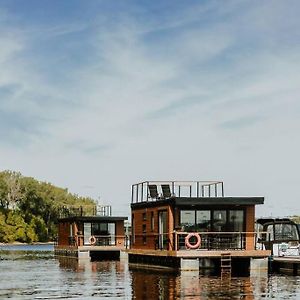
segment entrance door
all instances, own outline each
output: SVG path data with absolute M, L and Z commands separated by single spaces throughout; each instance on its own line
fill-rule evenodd
M 84 223 L 84 245 L 88 245 L 90 244 L 89 240 L 91 236 L 91 223 Z
M 160 211 L 159 214 L 159 245 L 159 249 L 167 249 L 167 238 L 168 240 L 167 231 L 167 211 Z

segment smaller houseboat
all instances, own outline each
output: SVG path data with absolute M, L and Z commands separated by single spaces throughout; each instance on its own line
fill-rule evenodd
M 222 181 L 147 181 L 132 185 L 131 214 L 132 227 L 131 246 L 128 252 L 129 264 L 143 264 L 178 268 L 182 270 L 209 268 L 225 270 L 249 270 L 255 259 L 263 259 L 265 268 L 267 268 L 267 259 L 271 252 L 267 249 L 256 249 L 255 214 L 255 206 L 264 203 L 264 197 L 225 197 L 224 192 L 224 186 Z
M 257 248 L 262 249 L 271 250 L 272 255 L 276 257 L 279 256 L 299 256 L 300 239 L 300 235 L 299 228 L 295 222 L 288 218 L 259 218 L 256 222 L 256 229 L 258 233 L 257 238 Z
M 58 220 L 58 238 L 55 247 L 55 255 L 82 258 L 87 258 L 92 260 L 109 259 L 118 259 L 121 253 L 127 246 L 128 239 L 125 233 L 124 221 L 128 219 L 125 217 L 111 216 L 111 206 L 101 206 L 100 213 L 92 215 L 84 215 L 84 210 L 81 209 L 79 215 L 66 216 Z

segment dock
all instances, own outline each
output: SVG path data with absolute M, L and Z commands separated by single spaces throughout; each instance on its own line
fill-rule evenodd
M 272 271 L 275 272 L 283 273 L 287 274 L 296 275 L 294 276 L 300 275 L 300 256 L 287 256 L 285 257 L 273 257 L 271 265 Z

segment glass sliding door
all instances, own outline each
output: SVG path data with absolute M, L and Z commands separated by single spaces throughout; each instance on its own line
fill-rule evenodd
M 210 210 L 197 210 L 196 213 L 196 231 L 202 232 L 200 231 L 209 232 L 211 229 L 211 214 Z
M 242 210 L 229 210 L 229 211 L 228 230 L 234 232 L 243 232 L 244 230 L 244 211 Z
M 167 231 L 167 211 L 159 211 L 159 215 L 158 213 L 159 219 L 159 249 L 167 249 L 167 238 L 168 240 Z
M 84 245 L 90 245 L 90 244 L 89 240 L 92 234 L 91 233 L 91 223 L 84 223 Z
M 116 244 L 115 235 L 116 231 L 115 227 L 115 223 L 108 223 L 108 233 L 110 237 L 110 245 L 114 245 Z
M 213 231 L 219 232 L 226 231 L 227 216 L 226 211 L 227 210 L 214 210 L 213 213 L 213 220 L 212 227 Z
M 243 249 L 245 244 L 245 236 L 241 233 L 244 232 L 245 227 L 244 226 L 244 211 L 242 210 L 229 210 L 228 227 L 228 231 L 233 232 L 237 232 L 237 234 L 233 235 L 232 238 L 231 246 L 232 248 Z

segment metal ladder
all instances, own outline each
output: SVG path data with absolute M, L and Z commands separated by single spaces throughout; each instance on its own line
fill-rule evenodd
M 224 276 L 231 276 L 231 253 L 221 253 L 221 277 Z

